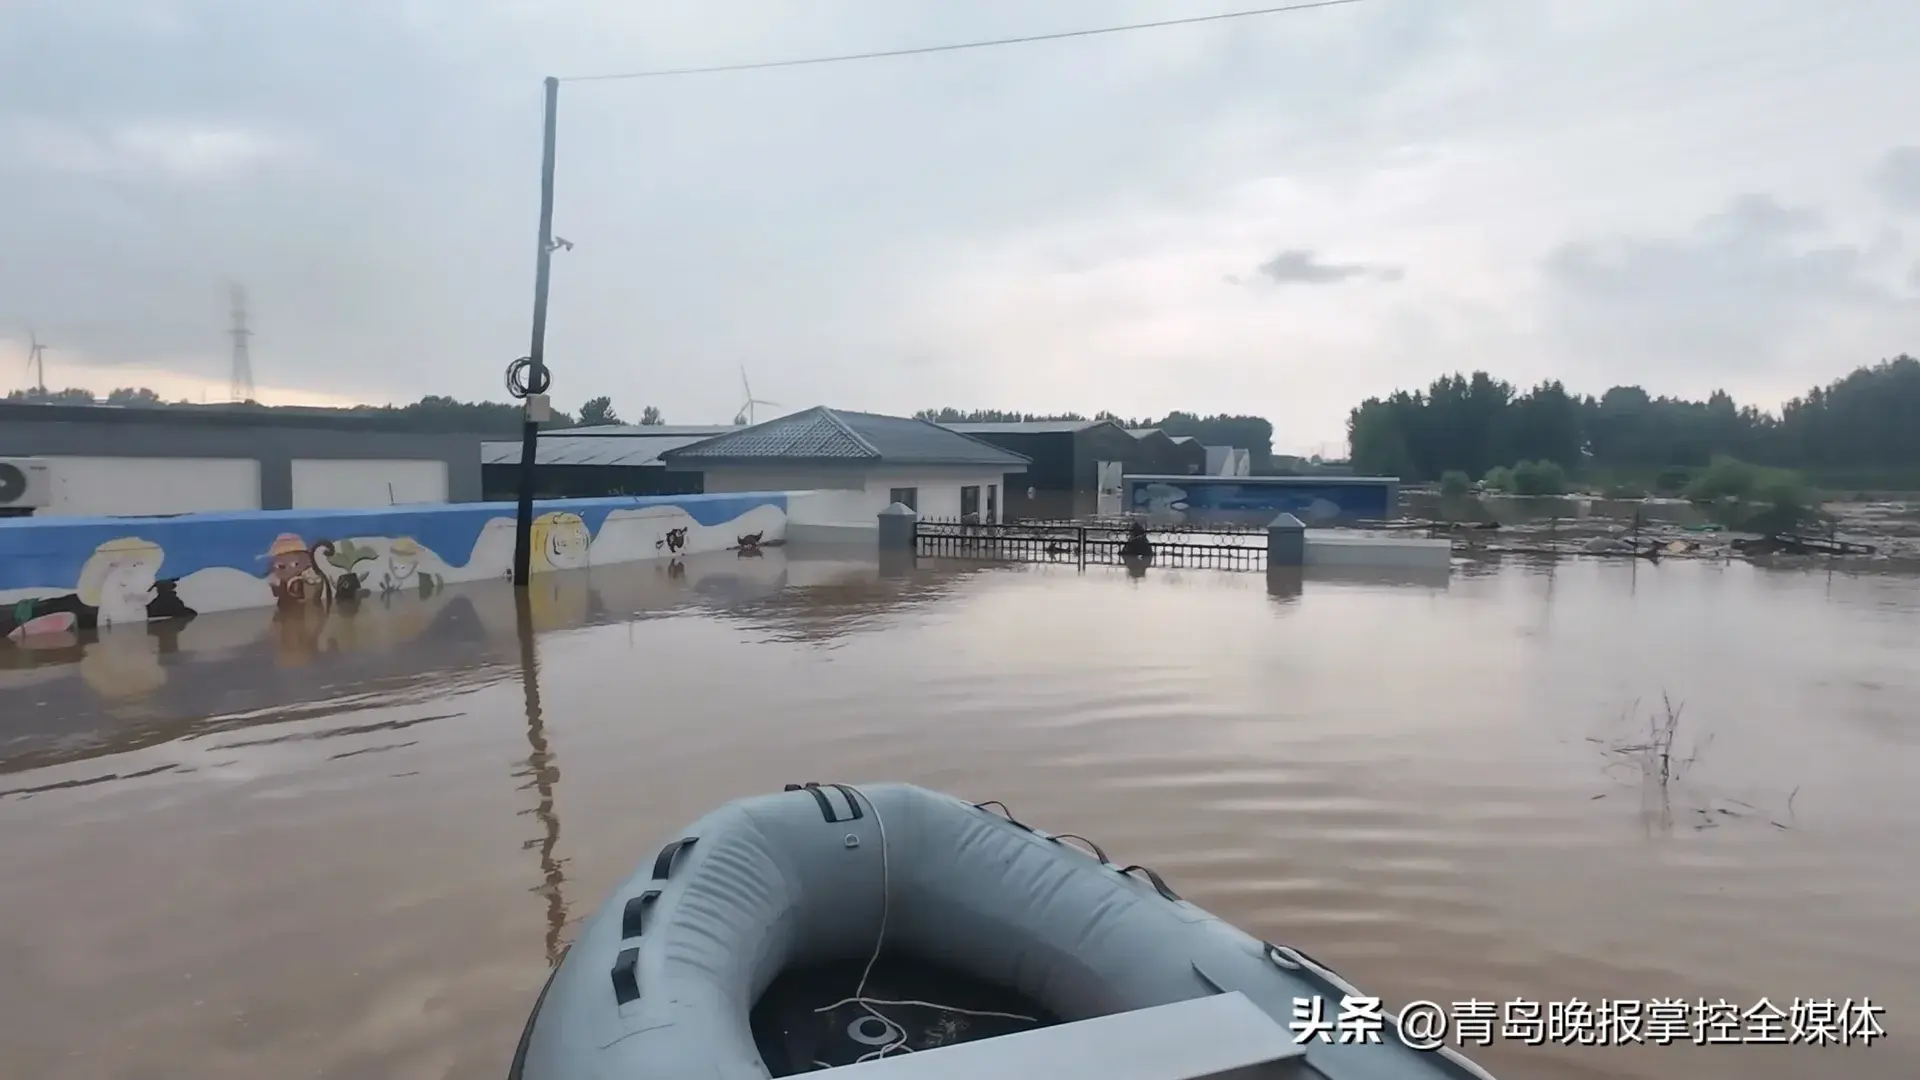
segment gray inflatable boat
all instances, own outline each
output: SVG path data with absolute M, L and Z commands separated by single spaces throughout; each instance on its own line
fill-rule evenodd
M 1201 1077 L 1294 1077 L 1317 1080 L 1493 1080 L 1452 1048 L 1416 1049 L 1390 1009 L 1373 1022 L 1333 1025 L 1355 988 L 1299 951 L 1251 937 L 1181 898 L 1151 869 L 1116 864 L 1091 842 L 1022 825 L 999 803 L 973 804 L 911 785 L 791 784 L 784 793 L 734 800 L 698 820 L 620 887 L 586 923 L 537 998 L 510 1067 L 508 1080 L 753 1080 L 827 1070 L 851 1080 L 1019 1080 L 1074 1076 L 1110 1080 L 1189 1080 Z

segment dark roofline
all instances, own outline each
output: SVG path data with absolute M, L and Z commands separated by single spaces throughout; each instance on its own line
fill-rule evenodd
M 287 407 L 290 411 L 268 406 L 171 404 L 160 406 L 121 406 L 0 401 L 0 422 L 129 425 L 147 424 L 182 427 L 325 429 L 346 432 L 387 432 L 401 434 L 470 436 L 483 439 L 499 439 L 504 432 L 464 426 L 457 418 L 449 417 L 444 422 L 428 413 L 401 414 L 375 411 L 332 410 L 320 411 L 315 407 Z
M 959 421 L 948 422 L 927 421 L 957 434 L 972 435 L 976 433 L 991 434 L 1077 434 L 1098 426 L 1109 425 L 1128 431 L 1116 419 L 1104 419 L 1079 421 L 1063 420 L 1011 421 L 989 422 Z
M 966 468 L 1005 472 L 1025 472 L 1032 459 L 1024 458 L 1019 462 L 992 462 L 956 459 L 917 459 L 908 461 L 880 458 L 857 458 L 841 456 L 811 457 L 727 457 L 672 461 L 663 455 L 655 461 L 670 471 L 698 471 L 708 467 L 747 466 L 777 469 L 789 466 L 824 466 L 854 468 L 915 468 L 919 467 Z

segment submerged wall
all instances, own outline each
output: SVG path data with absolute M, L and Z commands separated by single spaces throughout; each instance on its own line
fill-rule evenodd
M 510 503 L 468 503 L 370 509 L 253 511 L 138 518 L 69 517 L 0 519 L 0 638 L 17 641 L 34 636 L 250 607 L 349 604 L 368 597 L 431 596 L 448 584 L 506 577 L 511 573 L 516 508 Z M 532 565 L 534 573 L 726 550 L 754 549 L 785 540 L 790 505 L 807 517 L 810 493 L 764 492 L 545 501 L 535 504 Z
M 1130 475 L 1125 478 L 1127 510 L 1159 520 L 1177 522 L 1240 523 L 1265 525 L 1281 513 L 1291 513 L 1309 526 L 1361 520 L 1388 520 L 1398 515 L 1398 479 L 1386 477 L 1230 477 Z

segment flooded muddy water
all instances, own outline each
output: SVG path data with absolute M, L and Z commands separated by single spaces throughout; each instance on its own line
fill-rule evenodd
M 1313 579 L 1270 595 L 1263 574 L 1060 567 L 922 568 L 910 574 L 773 553 L 541 578 L 522 634 L 510 590 L 492 584 L 355 612 L 240 612 L 0 654 L 0 1030 L 8 1076 L 68 1078 L 500 1077 L 549 963 L 606 892 L 684 824 L 722 800 L 799 781 L 905 780 L 1008 805 L 1026 822 L 1090 836 L 1117 858 L 1152 866 L 1186 896 L 1259 936 L 1299 946 L 1389 1002 L 1707 999 L 1736 1005 L 1872 998 L 1890 1036 L 1869 1047 L 1494 1045 L 1469 1052 L 1501 1076 L 1575 1080 L 1920 1076 L 1920 709 L 1920 585 L 1913 577 L 1772 570 L 1735 563 L 1571 560 L 1458 567 L 1450 580 Z

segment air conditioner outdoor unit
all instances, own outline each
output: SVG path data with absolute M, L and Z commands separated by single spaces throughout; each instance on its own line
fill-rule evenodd
M 0 509 L 35 509 L 47 507 L 52 503 L 53 489 L 50 466 L 45 462 L 34 458 L 0 458 Z

